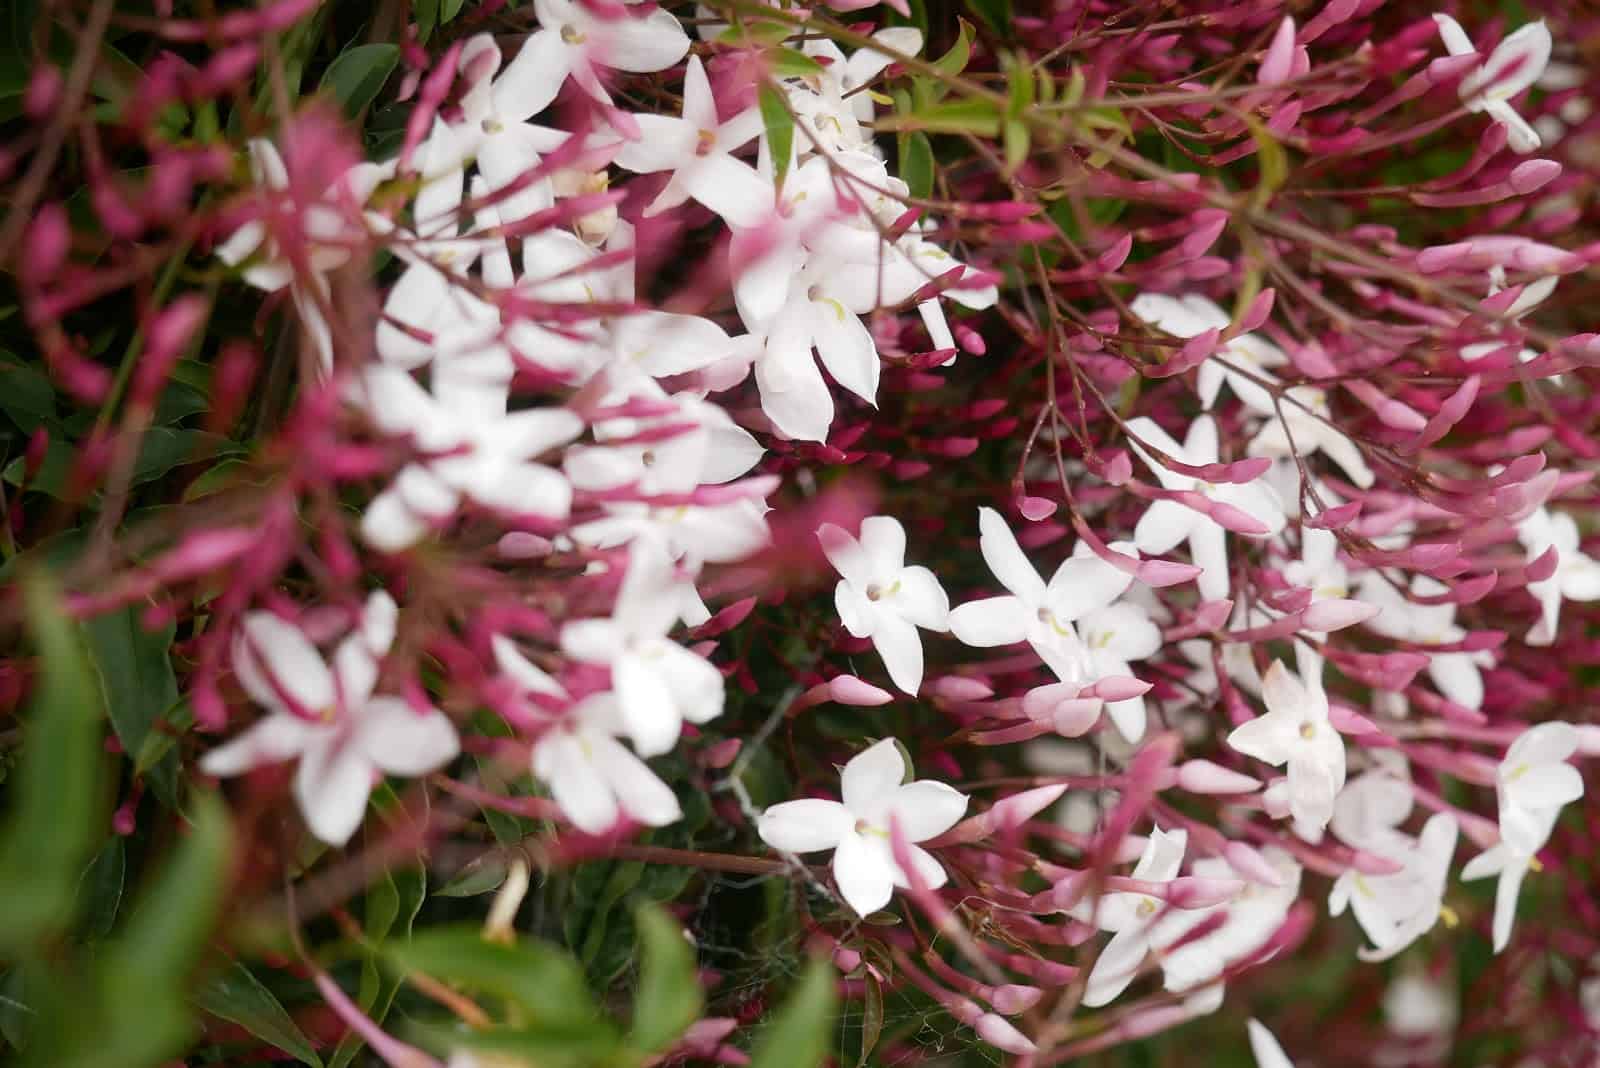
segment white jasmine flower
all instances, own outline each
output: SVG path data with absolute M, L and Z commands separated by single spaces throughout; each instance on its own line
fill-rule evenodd
M 1257 411 L 1271 409 L 1272 397 L 1262 382 L 1276 383 L 1277 379 L 1268 369 L 1288 364 L 1288 357 L 1274 344 L 1253 334 L 1243 334 L 1226 342 L 1199 366 L 1196 384 L 1202 407 L 1208 410 L 1213 407 L 1223 384 L 1228 384 L 1235 395 Z M 1178 297 L 1153 293 L 1140 293 L 1129 306 L 1132 313 L 1145 322 L 1177 338 L 1190 339 L 1211 329 L 1226 330 L 1231 324 L 1230 316 L 1214 302 L 1196 293 Z
M 1226 741 L 1234 750 L 1276 766 L 1287 766 L 1290 811 L 1300 828 L 1318 835 L 1332 818 L 1336 799 L 1346 780 L 1345 743 L 1329 721 L 1329 705 L 1321 683 L 1321 660 L 1308 657 L 1312 662 L 1302 664 L 1303 678 L 1297 678 L 1279 661 L 1274 661 L 1263 680 L 1262 695 L 1268 713 L 1235 728 Z
M 1527 552 L 1527 559 L 1531 562 L 1553 547 L 1559 556 L 1556 571 L 1549 578 L 1528 584 L 1528 589 L 1540 603 L 1540 619 L 1529 632 L 1526 639 L 1530 645 L 1550 645 L 1556 636 L 1562 600 L 1589 601 L 1600 599 L 1600 564 L 1579 549 L 1580 537 L 1576 522 L 1567 512 L 1551 512 L 1541 506 L 1518 524 L 1517 533 Z
M 1294 1068 L 1293 1062 L 1290 1061 L 1277 1040 L 1267 1028 L 1252 1017 L 1247 1022 L 1248 1035 L 1252 1053 L 1258 1068 Z
M 570 707 L 560 721 L 538 737 L 531 754 L 531 774 L 548 785 L 553 799 L 576 828 L 590 834 L 602 834 L 624 817 L 647 826 L 664 826 L 680 820 L 682 812 L 674 793 L 641 759 L 615 739 L 624 729 L 616 695 L 605 693 L 591 696 Z M 491 642 L 500 673 L 513 680 L 525 693 L 542 693 L 570 703 L 570 696 L 558 682 L 523 656 L 509 639 L 497 634 Z
M 679 617 L 680 601 L 670 561 L 650 547 L 634 546 L 611 618 L 567 622 L 559 635 L 563 652 L 577 660 L 610 666 L 621 728 L 642 756 L 658 756 L 675 745 L 685 720 L 699 724 L 717 718 L 723 710 L 724 690 L 722 674 L 706 660 L 665 637 Z
M 962 642 L 980 648 L 1028 642 L 1041 659 L 1065 682 L 1082 681 L 1084 649 L 1072 622 L 1113 603 L 1130 586 L 1133 577 L 1092 556 L 1073 556 L 1062 563 L 1047 585 L 1024 555 L 1006 521 L 993 508 L 980 508 L 980 549 L 991 571 L 1010 594 L 967 603 L 952 610 L 949 621 L 951 631 Z
M 1505 127 L 1510 147 L 1517 153 L 1533 153 L 1541 144 L 1539 135 L 1510 104 L 1510 100 L 1537 81 L 1548 65 L 1553 45 L 1551 33 L 1543 20 L 1524 25 L 1503 39 L 1482 65 L 1460 82 L 1458 92 L 1469 112 L 1486 112 Z M 1450 55 L 1467 55 L 1478 51 L 1459 23 L 1449 15 L 1435 14 L 1434 19 L 1443 42 Z
M 380 660 L 393 640 L 396 606 L 387 593 L 377 592 L 369 598 L 361 626 L 338 645 L 331 667 L 303 631 L 268 612 L 247 614 L 232 647 L 233 666 L 241 686 L 269 714 L 232 740 L 206 754 L 199 766 L 213 776 L 234 776 L 261 765 L 299 758 L 293 785 L 294 798 L 314 836 L 331 845 L 342 847 L 359 827 L 375 778 L 387 774 L 414 776 L 437 770 L 460 751 L 456 731 L 449 719 L 435 709 L 419 713 L 400 697 L 374 695 Z
M 1508 943 L 1514 921 L 1516 903 L 1524 877 L 1535 862 L 1535 854 L 1546 844 L 1564 805 L 1580 798 L 1585 790 L 1581 774 L 1566 761 L 1578 750 L 1578 731 L 1569 723 L 1554 721 L 1532 726 L 1513 742 L 1497 770 L 1497 794 L 1501 841 L 1466 864 L 1460 876 L 1466 881 L 1498 874 L 1493 930 L 1495 953 L 1501 951 Z
M 1088 977 L 1083 1003 L 1087 1008 L 1107 1005 L 1128 987 L 1150 949 L 1158 915 L 1166 906 L 1162 900 L 1146 894 L 1119 891 L 1103 895 L 1099 899 L 1081 901 L 1072 914 L 1082 922 L 1093 922 L 1114 935 L 1100 953 Z M 1169 832 L 1154 828 L 1130 877 L 1149 882 L 1169 882 L 1178 876 L 1187 844 L 1187 832 L 1182 829 Z
M 842 577 L 835 590 L 835 602 L 844 625 L 854 636 L 871 638 L 895 684 L 908 694 L 917 694 L 923 677 L 923 649 L 916 627 L 942 632 L 948 629 L 949 602 L 936 576 L 926 567 L 904 565 L 906 535 L 900 523 L 890 516 L 873 516 L 862 520 L 859 541 L 837 526 L 826 523 L 817 533 L 825 554 Z
M 1226 597 L 1230 587 L 1227 559 L 1226 529 L 1211 517 L 1174 500 L 1154 500 L 1136 525 L 1134 543 L 1147 555 L 1162 555 L 1187 538 L 1194 563 L 1203 569 L 1197 581 L 1201 596 L 1210 601 Z M 1279 533 L 1286 523 L 1282 504 L 1270 486 L 1259 480 L 1242 484 L 1210 484 L 1166 468 L 1144 450 L 1137 441 L 1129 442 L 1167 490 L 1194 492 L 1242 512 L 1260 526 L 1260 532 L 1249 536 L 1265 537 Z M 1131 419 L 1126 426 L 1133 434 L 1187 465 L 1202 466 L 1218 462 L 1218 435 L 1215 422 L 1208 416 L 1201 416 L 1193 422 L 1182 446 L 1148 416 Z
M 906 764 L 893 739 L 885 739 L 854 756 L 841 773 L 842 803 L 817 799 L 790 800 L 767 808 L 759 820 L 758 833 L 767 844 L 784 852 L 805 853 L 834 850 L 832 871 L 843 898 L 859 915 L 866 916 L 887 906 L 895 887 L 908 887 L 909 879 L 894 859 L 891 844 L 891 823 L 905 836 L 910 857 L 921 880 L 930 887 L 943 886 L 948 874 L 933 856 L 914 844 L 937 837 L 955 825 L 965 813 L 969 799 L 946 784 L 924 779 L 905 784 Z

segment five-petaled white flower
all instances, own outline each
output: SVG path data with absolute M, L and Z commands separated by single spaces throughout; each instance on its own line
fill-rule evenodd
M 993 508 L 980 508 L 980 550 L 994 575 L 1010 594 L 966 603 L 950 611 L 950 630 L 961 642 L 978 647 L 992 647 L 1027 642 L 1063 682 L 1084 682 L 1084 647 L 1073 625 L 1074 621 L 1110 605 L 1130 586 L 1133 577 L 1090 555 L 1068 557 L 1046 583 L 1023 553 L 1006 521 Z
M 1230 748 L 1275 766 L 1287 765 L 1290 811 L 1302 832 L 1315 839 L 1332 818 L 1336 799 L 1345 782 L 1346 770 L 1344 740 L 1330 722 L 1328 701 L 1322 685 L 1320 659 L 1314 656 L 1301 656 L 1302 678 L 1296 678 L 1281 661 L 1274 661 L 1262 682 L 1262 697 L 1268 712 L 1234 729 L 1227 738 Z
M 1376 570 L 1363 576 L 1358 594 L 1359 599 L 1378 606 L 1381 611 L 1365 624 L 1380 635 L 1423 645 L 1438 645 L 1458 642 L 1466 636 L 1466 631 L 1455 623 L 1456 604 L 1446 601 L 1434 604 L 1424 604 L 1410 598 Z M 1430 652 L 1428 674 L 1441 694 L 1450 700 L 1472 710 L 1481 707 L 1485 695 L 1480 666 L 1493 663 L 1492 654 L 1486 651 Z M 1450 591 L 1444 584 L 1428 575 L 1416 574 L 1409 590 L 1413 596 L 1439 598 Z
M 1493 927 L 1494 948 L 1497 953 L 1508 944 L 1521 883 L 1553 831 L 1562 806 L 1583 796 L 1584 786 L 1581 774 L 1566 761 L 1578 750 L 1578 731 L 1570 724 L 1556 720 L 1531 727 L 1513 742 L 1498 768 L 1496 784 L 1501 841 L 1466 864 L 1460 874 L 1464 881 L 1498 874 Z
M 649 7 L 641 17 L 627 9 L 591 7 L 580 0 L 535 0 L 533 8 L 541 29 L 526 39 L 517 55 L 495 81 L 496 104 L 502 118 L 520 115 L 523 119 L 541 111 L 553 101 L 569 75 L 583 91 L 599 102 L 610 103 L 600 72 L 609 69 L 638 73 L 664 71 L 681 60 L 691 44 L 678 19 L 664 9 Z
M 531 772 L 548 785 L 553 799 L 576 828 L 592 835 L 608 831 L 623 816 L 647 826 L 664 826 L 680 820 L 682 811 L 672 790 L 637 756 L 615 738 L 624 731 L 615 694 L 601 692 L 568 707 L 562 719 L 538 737 L 531 752 Z M 571 696 L 555 679 L 525 657 L 507 637 L 498 634 L 491 640 L 498 670 L 525 694 L 542 694 L 568 704 Z
M 615 160 L 620 167 L 639 173 L 670 171 L 672 175 L 665 188 L 645 210 L 646 215 L 658 214 L 692 198 L 731 224 L 746 227 L 758 226 L 774 208 L 771 185 L 750 165 L 729 154 L 752 140 L 763 130 L 759 112 L 754 106 L 721 123 L 707 76 L 699 56 L 691 55 L 685 71 L 682 117 L 645 114 L 636 116 L 643 136 L 622 146 Z
M 1276 384 L 1277 380 L 1267 369 L 1288 364 L 1287 355 L 1274 344 L 1253 334 L 1242 334 L 1223 344 L 1215 354 L 1202 362 L 1197 373 L 1196 386 L 1203 409 L 1212 409 L 1225 381 L 1237 397 L 1256 411 L 1271 411 L 1272 397 L 1265 383 Z M 1194 338 L 1212 329 L 1226 330 L 1231 321 L 1227 313 L 1213 301 L 1196 293 L 1179 297 L 1141 292 L 1130 305 L 1130 311 L 1144 322 L 1178 338 Z
M 1528 154 L 1541 146 L 1539 133 L 1510 105 L 1510 100 L 1536 82 L 1547 66 L 1553 47 L 1552 36 L 1544 20 L 1524 25 L 1503 39 L 1482 65 L 1460 82 L 1458 92 L 1468 111 L 1485 112 L 1505 127 L 1510 147 L 1517 153 Z M 1458 21 L 1447 15 L 1435 13 L 1434 18 L 1442 41 L 1451 55 L 1468 55 L 1478 51 Z
M 1073 912 L 1074 917 L 1085 922 L 1093 922 L 1114 935 L 1097 957 L 1088 977 L 1082 1004 L 1088 1007 L 1098 1007 L 1110 1003 L 1131 983 L 1151 947 L 1165 903 L 1152 895 L 1125 891 L 1118 891 L 1080 902 Z M 1164 831 L 1157 826 L 1147 840 L 1143 852 L 1132 873 L 1132 878 L 1152 883 L 1169 882 L 1179 874 L 1187 844 L 1186 830 Z
M 1136 524 L 1134 542 L 1145 554 L 1162 555 L 1187 538 L 1194 563 L 1203 569 L 1196 582 L 1202 597 L 1210 601 L 1226 597 L 1230 588 L 1225 529 L 1217 520 L 1176 500 L 1162 499 L 1153 501 Z M 1239 532 L 1259 538 L 1279 533 L 1287 522 L 1276 492 L 1265 482 L 1211 484 L 1165 467 L 1135 440 L 1129 441 L 1167 490 L 1194 492 L 1243 514 L 1250 529 Z M 1211 417 L 1202 415 L 1193 422 L 1182 446 L 1148 416 L 1127 421 L 1128 431 L 1178 461 L 1196 467 L 1218 462 L 1218 430 Z
M 395 634 L 396 603 L 384 592 L 370 595 L 359 628 L 338 644 L 331 667 L 301 629 L 266 611 L 247 614 L 234 641 L 232 655 L 235 674 L 247 694 L 270 713 L 234 739 L 208 753 L 199 765 L 206 774 L 231 777 L 261 765 L 299 757 L 292 792 L 311 832 L 327 844 L 343 846 L 359 826 L 376 776 L 382 773 L 413 776 L 433 771 L 456 757 L 460 746 L 451 720 L 433 708 L 420 713 L 398 696 L 374 696 L 381 657 L 386 654 Z
M 926 567 L 904 565 L 906 537 L 900 522 L 889 516 L 872 516 L 862 520 L 859 541 L 837 526 L 827 523 L 817 531 L 824 553 L 842 577 L 835 590 L 835 602 L 844 625 L 853 636 L 871 638 L 896 686 L 913 696 L 921 686 L 924 665 L 922 645 L 916 627 L 942 632 L 948 628 L 949 602 L 936 576 Z
M 913 844 L 938 837 L 964 816 L 969 799 L 947 784 L 925 779 L 904 784 L 906 764 L 893 738 L 886 738 L 853 757 L 841 771 L 842 802 L 806 798 L 770 806 L 761 816 L 757 831 L 767 844 L 786 853 L 805 853 L 833 850 L 832 872 L 843 898 L 859 915 L 866 916 L 887 906 L 895 887 L 908 887 L 909 879 L 893 856 L 891 827 L 904 835 L 907 851 L 921 881 L 931 888 L 943 885 L 948 875 L 932 854 Z
M 1269 400 L 1265 408 L 1258 408 L 1268 419 L 1246 448 L 1248 455 L 1282 459 L 1299 455 L 1303 457 L 1319 451 L 1333 461 L 1356 486 L 1368 489 L 1376 478 L 1366 463 L 1359 446 L 1332 422 L 1325 389 L 1316 386 L 1300 385 L 1285 390 L 1280 403 L 1275 405 Z
M 662 755 L 676 743 L 684 721 L 703 724 L 721 715 L 725 695 L 722 675 L 710 662 L 665 637 L 679 618 L 682 591 L 674 580 L 674 565 L 654 544 L 642 543 L 633 546 L 611 618 L 571 621 L 561 629 L 561 649 L 576 660 L 610 666 L 622 729 L 641 756 Z
M 1556 636 L 1562 599 L 1589 602 L 1600 598 L 1600 564 L 1579 549 L 1580 537 L 1576 521 L 1566 512 L 1551 512 L 1541 506 L 1518 524 L 1517 533 L 1527 552 L 1528 561 L 1532 561 L 1553 547 L 1559 555 L 1555 573 L 1546 579 L 1529 583 L 1528 589 L 1540 602 L 1540 618 L 1527 634 L 1526 640 L 1531 645 L 1550 645 Z

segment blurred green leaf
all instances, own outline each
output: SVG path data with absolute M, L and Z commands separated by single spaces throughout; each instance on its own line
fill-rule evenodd
M 314 1068 L 322 1068 L 322 1062 L 303 1033 L 276 997 L 240 962 L 234 960 L 229 967 L 212 978 L 194 997 L 194 1003 L 206 1012 L 237 1024 L 273 1047 Z
M 767 54 L 773 73 L 780 77 L 809 77 L 823 74 L 825 69 L 816 59 L 797 50 L 784 47 L 776 47 L 769 50 Z
M 1010 35 L 1012 20 L 1012 9 L 1011 0 L 967 0 L 966 6 L 978 16 L 996 35 L 1007 39 Z
M 54 420 L 56 413 L 54 388 L 48 376 L 36 368 L 17 362 L 11 353 L 0 350 L 0 408 L 23 432 L 30 432 L 39 426 Z
M 504 883 L 508 873 L 508 865 L 505 857 L 498 853 L 488 853 L 472 861 L 435 892 L 436 897 L 466 897 L 477 896 L 494 891 Z
M 176 630 L 170 622 L 156 632 L 144 629 L 135 608 L 130 607 L 86 621 L 81 625 L 90 651 L 93 668 L 105 698 L 109 718 L 126 752 L 139 753 L 156 719 L 177 703 L 179 694 L 168 653 Z
M 347 115 L 356 116 L 374 100 L 393 71 L 399 59 L 399 46 L 392 44 L 374 43 L 352 47 L 338 56 L 328 68 L 321 81 L 321 88 L 332 93 L 341 104 Z M 455 8 L 459 10 L 461 0 L 455 0 Z
M 413 923 L 426 897 L 426 875 L 420 868 L 388 872 L 370 888 L 365 900 L 364 929 L 365 937 L 372 946 L 380 946 L 392 935 L 409 939 Z M 387 974 L 369 956 L 363 959 L 357 1004 L 376 1022 L 382 1024 L 400 987 L 400 980 Z M 328 1068 L 345 1068 L 365 1045 L 359 1035 L 351 1031 L 342 1039 L 328 1060 Z
M 761 85 L 758 94 L 758 104 L 764 124 L 773 161 L 776 182 L 781 186 L 791 159 L 794 131 L 793 118 L 780 92 L 770 85 Z
M 440 927 L 419 933 L 407 942 L 385 946 L 385 954 L 402 971 L 419 971 L 435 979 L 504 998 L 518 1009 L 526 1022 L 536 1025 L 584 1022 L 587 1026 L 606 1027 L 577 963 L 565 952 L 544 942 L 526 941 L 511 945 L 485 940 L 476 927 Z
M 942 102 L 919 108 L 911 114 L 890 116 L 879 121 L 879 128 L 894 130 L 920 130 L 948 133 L 969 133 L 981 136 L 994 137 L 1000 129 L 1001 117 L 995 103 L 987 99 L 971 98 Z
M 94 848 L 101 799 L 100 704 L 92 684 L 89 664 L 52 582 L 39 572 L 24 576 L 23 589 L 29 624 L 41 663 L 30 707 L 21 766 L 9 791 L 12 799 L 0 845 L 0 955 L 15 957 L 19 950 L 57 937 L 70 923 L 79 903 L 75 889 Z
M 680 926 L 660 905 L 646 904 L 635 912 L 635 925 L 640 945 L 640 977 L 633 1007 L 633 1023 L 629 1038 L 632 1047 L 642 1052 L 661 1052 L 671 1047 L 700 1015 L 704 1001 L 696 973 L 695 955 Z
M 958 17 L 959 29 L 957 40 L 942 56 L 933 61 L 933 66 L 945 75 L 954 76 L 962 73 L 970 61 L 971 47 L 975 34 L 974 26 L 965 19 Z
M 931 144 L 926 134 L 915 130 L 905 135 L 901 142 L 900 175 L 907 184 L 911 196 L 918 198 L 928 198 L 933 193 L 934 159 Z
M 81 932 L 86 942 L 98 942 L 107 937 L 113 929 L 123 893 L 126 874 L 126 852 L 125 839 L 119 835 L 112 835 L 101 848 L 83 875 L 79 888 L 84 902 L 84 915 Z
M 815 957 L 809 961 L 799 981 L 761 1034 L 752 1053 L 750 1068 L 817 1068 L 828 1057 L 832 1044 L 833 1027 L 837 1004 L 834 969 L 825 958 Z

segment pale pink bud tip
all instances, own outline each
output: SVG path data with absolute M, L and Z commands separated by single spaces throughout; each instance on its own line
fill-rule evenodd
M 1587 757 L 1600 756 L 1600 725 L 1588 724 L 1576 725 L 1578 744 L 1578 753 Z
M 1335 631 L 1367 621 L 1377 615 L 1380 610 L 1377 606 L 1351 599 L 1330 599 L 1312 603 L 1301 616 L 1302 623 L 1306 628 L 1317 631 Z
M 1178 770 L 1177 781 L 1180 788 L 1190 793 L 1219 795 L 1247 793 L 1259 789 L 1262 783 L 1252 777 L 1232 770 L 1207 760 L 1197 759 L 1186 762 Z
M 1258 84 L 1265 86 L 1274 86 L 1288 79 L 1292 68 L 1295 39 L 1295 24 L 1293 18 L 1286 16 L 1281 22 L 1261 63 L 1258 75 Z
M 1562 165 L 1554 160 L 1535 159 L 1523 162 L 1513 169 L 1509 177 L 1509 183 L 1515 192 L 1520 195 L 1530 194 L 1557 178 L 1562 172 Z
M 1001 1050 L 1017 1054 L 1030 1054 L 1036 1051 L 1035 1045 L 1010 1023 L 1000 1016 L 992 1013 L 987 1013 L 978 1018 L 974 1028 L 978 1036 Z
M 1031 1008 L 1041 999 L 1043 991 L 1037 987 L 1014 984 L 1006 984 L 995 989 L 990 1000 L 997 1012 L 1006 1015 L 1015 1015 Z
M 839 675 L 828 683 L 829 696 L 837 703 L 865 707 L 879 706 L 893 702 L 893 695 L 882 689 L 851 675 Z
M 1018 511 L 1029 521 L 1036 522 L 1048 518 L 1055 513 L 1058 507 L 1056 503 L 1044 498 L 1033 496 L 1023 496 L 1018 503 Z

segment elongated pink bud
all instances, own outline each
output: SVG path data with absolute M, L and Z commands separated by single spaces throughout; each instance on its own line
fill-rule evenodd
M 1354 599 L 1335 598 L 1313 602 L 1301 615 L 1301 623 L 1306 629 L 1324 632 L 1334 631 L 1365 622 L 1379 614 L 1380 609 L 1376 606 Z
M 1222 856 L 1233 869 L 1249 881 L 1273 887 L 1281 886 L 1283 881 L 1281 875 L 1262 853 L 1247 843 L 1239 841 L 1231 841 L 1223 849 Z
M 992 687 L 980 679 L 953 675 L 945 675 L 925 682 L 922 692 L 935 696 L 964 701 L 980 701 L 991 697 L 995 694 Z
M 1056 512 L 1058 505 L 1053 501 L 1038 496 L 1022 496 L 1018 502 L 1018 510 L 1023 517 L 1032 522 L 1041 521 L 1048 518 Z
M 1196 468 L 1196 476 L 1207 483 L 1218 483 L 1241 484 L 1252 482 L 1264 475 L 1272 466 L 1273 460 L 1268 457 L 1252 457 L 1229 463 L 1219 463 L 1206 465 Z
M 1162 884 L 1165 892 L 1158 896 L 1175 908 L 1189 910 L 1207 908 L 1233 900 L 1248 885 L 1242 880 L 1193 876 L 1181 876 Z
M 1295 35 L 1295 24 L 1292 17 L 1284 16 L 1261 62 L 1256 82 L 1263 87 L 1271 87 L 1281 83 L 1289 78 L 1294 57 Z
M 1034 1053 L 1038 1048 L 1008 1021 L 995 1013 L 986 1013 L 979 1018 L 973 1026 L 978 1036 L 1001 1050 L 1021 1055 Z
M 1559 177 L 1562 172 L 1562 165 L 1554 160 L 1534 159 L 1525 161 L 1514 168 L 1508 178 L 1509 183 L 1518 195 L 1526 195 L 1535 191 Z
M 1134 678 L 1122 676 L 1111 676 L 1100 680 L 1082 692 L 1110 703 L 1141 697 L 1152 689 L 1152 684 Z
M 1195 759 L 1186 762 L 1177 769 L 1177 783 L 1180 788 L 1190 793 L 1214 795 L 1229 795 L 1247 793 L 1260 789 L 1262 785 L 1259 780 L 1204 759 Z
M 861 707 L 874 707 L 891 703 L 895 697 L 886 691 L 854 676 L 846 674 L 834 677 L 827 684 L 829 696 L 837 703 Z
M 1184 373 L 1196 367 L 1215 352 L 1222 332 L 1217 328 L 1211 328 L 1195 336 L 1185 343 L 1178 353 L 1159 365 L 1145 368 L 1143 373 L 1148 377 L 1155 378 L 1170 377 Z

